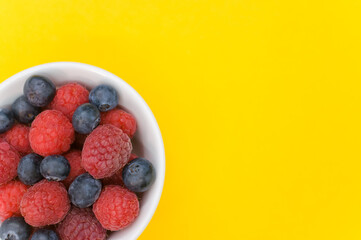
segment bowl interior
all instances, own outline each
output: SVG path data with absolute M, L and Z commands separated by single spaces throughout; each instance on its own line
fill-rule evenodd
M 132 140 L 134 153 L 151 161 L 154 165 L 157 175 L 154 185 L 142 196 L 140 204 L 141 204 L 140 213 L 135 222 L 126 229 L 111 234 L 108 239 L 116 240 L 129 240 L 136 239 L 146 227 L 155 211 L 161 196 L 163 186 L 165 170 L 165 160 L 163 142 L 159 128 L 153 114 L 143 99 L 132 87 L 115 75 L 96 67 L 86 64 L 67 62 L 52 63 L 45 64 L 30 68 L 15 75 L 0 84 L 0 107 L 9 107 L 17 97 L 23 94 L 23 86 L 27 78 L 35 74 L 45 76 L 52 80 L 58 87 L 69 82 L 77 82 L 82 84 L 90 89 L 100 84 L 108 84 L 114 87 L 118 91 L 119 97 L 119 105 L 134 115 L 137 121 L 137 131 Z

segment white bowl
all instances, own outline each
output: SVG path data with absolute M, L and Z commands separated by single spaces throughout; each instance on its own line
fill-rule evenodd
M 91 88 L 102 83 L 111 85 L 116 89 L 119 95 L 119 104 L 135 116 L 137 123 L 137 131 L 132 141 L 135 153 L 139 156 L 144 157 L 152 162 L 156 170 L 156 180 L 150 190 L 145 193 L 141 200 L 139 215 L 135 222 L 125 229 L 111 234 L 107 239 L 116 240 L 130 240 L 137 239 L 144 230 L 150 221 L 156 209 L 160 199 L 163 187 L 165 175 L 165 155 L 163 142 L 159 127 L 154 116 L 146 103 L 138 93 L 133 88 L 120 78 L 111 73 L 97 67 L 81 63 L 67 62 L 56 62 L 36 66 L 25 70 L 14 75 L 0 84 L 0 107 L 9 107 L 14 101 L 18 97 L 23 94 L 23 86 L 27 78 L 33 75 L 42 75 L 48 77 L 58 86 L 62 85 L 68 82 L 77 82 Z

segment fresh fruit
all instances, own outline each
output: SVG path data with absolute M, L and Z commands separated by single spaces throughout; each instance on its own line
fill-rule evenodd
M 131 114 L 124 111 L 120 109 L 114 109 L 107 112 L 102 113 L 101 116 L 101 124 L 110 124 L 115 126 L 119 128 L 131 138 L 132 138 L 136 130 L 136 122 L 135 118 Z
M 84 87 L 81 85 L 77 83 L 69 83 L 63 86 L 62 86 L 56 90 L 56 94 L 53 100 L 50 105 L 50 108 L 62 112 L 71 122 L 73 114 L 75 112 L 76 108 L 83 104 L 88 102 L 89 95 L 89 91 Z
M 16 177 L 17 173 L 17 167 L 20 160 L 20 156 L 18 152 L 10 145 L 5 141 L 0 139 L 0 185 L 5 183 L 11 180 Z
M 96 217 L 104 228 L 108 230 L 115 231 L 121 230 L 126 227 L 130 224 L 135 220 L 139 213 L 139 202 L 137 196 L 133 193 L 126 189 L 119 186 L 109 185 L 104 188 L 99 198 L 93 206 L 93 211 Z
M 34 227 L 42 227 L 48 225 L 56 224 L 63 220 L 70 208 L 70 203 L 67 192 L 65 188 L 62 183 L 51 181 L 43 180 L 30 187 L 23 197 L 20 206 L 21 213 L 25 219 L 27 223 Z
M 102 240 L 106 239 L 106 231 L 101 225 L 95 217 L 91 209 L 85 208 L 87 209 L 81 209 L 74 207 L 72 209 L 65 219 L 58 225 L 57 230 L 62 240 Z
M 8 143 L 16 149 L 19 153 L 23 154 L 27 154 L 31 152 L 32 152 L 32 150 L 30 146 L 29 137 L 29 133 L 30 129 L 28 126 L 21 124 L 15 124 L 10 130 L 6 132 L 5 138 Z
M 154 182 L 156 173 L 152 163 L 147 160 L 143 158 L 137 158 L 131 161 L 123 168 L 122 177 L 125 187 L 134 192 L 143 192 L 147 191 Z
M 102 183 L 105 185 L 117 185 L 124 186 L 122 178 L 122 169 L 123 171 L 122 167 L 121 169 L 116 172 L 116 173 L 109 177 L 102 179 Z M 136 158 L 138 156 L 132 153 L 129 158 L 128 162 Z
M 108 85 L 100 85 L 89 91 L 79 83 L 69 83 L 57 88 L 48 78 L 41 76 L 33 76 L 27 79 L 23 89 L 24 95 L 17 98 L 10 109 L 0 109 L 0 240 L 106 240 L 107 230 L 117 231 L 125 228 L 135 221 L 140 211 L 139 199 L 144 191 L 148 190 L 155 181 L 155 169 L 150 162 L 131 153 L 133 148 L 131 140 L 138 128 L 134 116 L 118 107 L 118 95 L 115 89 Z
M 52 155 L 45 157 L 42 161 L 40 165 L 40 172 L 44 178 L 45 178 L 50 181 L 60 181 L 65 180 L 68 176 L 70 172 L 70 165 L 68 161 L 64 156 L 58 155 Z
M 41 162 L 44 158 L 39 155 L 34 153 L 31 153 L 21 158 L 20 162 L 17 169 L 18 176 L 21 182 L 22 182 L 27 185 L 33 185 L 43 179 L 43 177 L 40 172 L 40 166 Z
M 93 105 L 89 103 L 85 103 L 77 108 L 74 113 L 72 118 L 72 122 L 74 129 L 77 133 L 84 134 L 88 134 L 90 133 L 99 125 L 100 121 L 100 113 L 98 109 Z
M 48 79 L 42 76 L 33 76 L 26 80 L 23 90 L 24 91 L 24 95 L 29 103 L 34 106 L 39 107 L 44 107 L 48 105 L 53 99 L 55 95 L 56 91 L 55 85 Z
M 72 150 L 64 155 L 64 156 L 68 161 L 70 165 L 70 172 L 67 178 L 63 181 L 64 185 L 68 188 L 75 178 L 86 172 L 82 166 L 81 165 L 81 151 L 77 150 Z
M 76 132 L 75 133 L 75 140 L 73 144 L 73 148 L 74 147 L 81 150 L 83 147 L 85 141 L 88 135 L 84 134 L 80 134 Z
M 53 230 L 47 229 L 40 229 L 36 231 L 35 231 L 30 240 L 60 240 L 57 234 Z
M 3 222 L 0 228 L 0 239 L 7 240 L 28 240 L 31 234 L 32 228 L 26 223 L 22 217 L 13 217 L 8 219 Z
M 102 186 L 100 180 L 97 180 L 93 178 L 90 174 L 86 173 L 84 173 L 76 178 L 72 183 L 69 188 L 68 192 L 70 199 L 73 204 L 74 205 L 80 208 L 84 208 L 89 207 L 98 199 L 101 192 Z
M 108 85 L 100 85 L 92 89 L 89 95 L 89 102 L 93 104 L 102 112 L 108 111 L 116 107 L 118 103 L 118 95 L 115 89 L 112 87 Z
M 1 185 L 0 186 L 0 221 L 3 221 L 14 215 L 20 215 L 20 202 L 23 196 L 27 190 L 27 186 L 22 183 L 19 181 L 12 181 L 5 184 Z
M 60 154 L 64 153 L 70 149 L 70 146 L 74 140 L 74 130 L 71 123 L 65 115 L 58 111 L 54 110 L 45 110 L 36 117 L 32 124 L 29 135 L 30 145 L 34 152 L 40 155 L 45 156 Z
M 21 123 L 27 124 L 32 122 L 39 113 L 40 113 L 41 109 L 32 105 L 27 101 L 25 96 L 20 96 L 12 105 L 12 111 L 16 120 Z
M 105 185 L 117 185 L 124 186 L 122 178 L 122 169 L 118 170 L 116 173 L 115 172 L 112 176 L 101 179 L 102 180 L 102 184 Z
M 3 108 L 1 108 L 0 111 L 0 133 L 3 133 L 9 130 L 13 125 L 15 121 L 14 118 L 13 114 L 10 110 Z
M 129 162 L 135 159 L 135 158 L 139 158 L 138 157 L 136 154 L 132 153 L 131 152 L 128 162 Z
M 94 178 L 98 179 L 107 177 L 111 176 L 126 164 L 129 158 L 132 149 L 132 145 L 129 138 L 122 130 L 111 125 L 105 124 L 107 125 L 102 125 L 95 129 L 87 138 L 84 144 L 82 154 L 82 165 L 86 171 L 90 173 Z

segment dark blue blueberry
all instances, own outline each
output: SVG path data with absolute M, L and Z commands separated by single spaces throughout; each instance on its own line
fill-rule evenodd
M 38 107 L 44 107 L 48 105 L 53 99 L 55 95 L 56 91 L 56 88 L 54 84 L 48 79 L 44 77 L 40 76 L 33 76 L 26 80 L 23 91 L 26 98 L 31 105 Z
M 110 110 L 116 107 L 118 103 L 118 96 L 116 91 L 113 87 L 106 85 L 100 85 L 91 90 L 91 91 L 89 95 L 89 102 L 95 105 L 101 112 L 105 112 Z
M 19 121 L 21 123 L 27 124 L 32 122 L 39 113 L 40 113 L 41 109 L 32 105 L 26 100 L 25 96 L 20 96 L 12 105 L 12 109 L 15 119 Z
M 28 240 L 30 236 L 32 229 L 24 220 L 22 217 L 12 217 L 10 218 L 9 218 L 3 222 L 0 228 L 0 239 L 5 240 Z
M 3 133 L 9 130 L 13 125 L 15 121 L 14 118 L 13 114 L 9 109 L 5 109 L 3 108 L 1 109 L 0 110 L 0 133 Z
M 125 186 L 130 190 L 134 192 L 143 192 L 147 191 L 154 182 L 156 174 L 153 165 L 147 160 L 143 158 L 136 158 L 128 163 L 123 169 L 122 174 L 123 181 Z
M 43 159 L 40 155 L 33 153 L 31 153 L 21 158 L 17 171 L 19 179 L 25 184 L 28 185 L 32 185 L 40 181 L 43 177 L 40 172 L 40 166 L 41 162 Z
M 46 229 L 39 229 L 33 234 L 30 240 L 59 240 L 59 238 L 57 234 L 52 230 Z
M 68 191 L 70 199 L 73 204 L 74 205 L 80 208 L 84 208 L 89 207 L 97 200 L 101 192 L 102 186 L 100 180 L 94 179 L 90 174 L 86 173 L 79 176 L 74 180 L 70 186 Z
M 75 131 L 81 134 L 88 134 L 92 132 L 99 124 L 101 118 L 100 113 L 96 106 L 93 105 L 89 103 L 85 103 L 77 108 L 73 115 L 72 119 L 72 123 Z
M 67 159 L 64 157 L 60 155 L 52 155 L 44 158 L 41 163 L 40 167 L 40 171 L 43 177 L 50 181 L 61 181 L 67 178 L 70 172 L 70 165 Z

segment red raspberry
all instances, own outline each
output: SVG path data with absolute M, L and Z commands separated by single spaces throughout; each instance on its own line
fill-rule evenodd
M 45 156 L 57 154 L 61 154 L 69 150 L 71 145 L 74 140 L 74 130 L 72 125 L 65 115 L 58 111 L 54 110 L 45 110 L 36 117 L 32 124 L 30 131 L 29 137 L 31 146 L 34 152 L 40 155 Z
M 108 230 L 115 231 L 120 230 L 126 227 L 130 224 L 135 220 L 139 213 L 139 202 L 137 196 L 132 192 L 122 187 L 113 185 L 109 185 L 104 188 L 99 198 L 93 206 L 93 211 L 95 215 L 104 228 Z
M 27 190 L 27 186 L 21 182 L 19 181 L 12 181 L 0 186 L 0 221 L 3 221 L 13 216 L 13 215 L 18 216 L 20 215 L 20 202 L 23 196 Z
M 88 102 L 89 92 L 86 88 L 81 85 L 77 83 L 69 83 L 57 89 L 56 94 L 53 100 L 50 105 L 50 109 L 58 110 L 59 111 L 63 113 L 70 121 L 72 120 L 72 116 L 76 109 L 78 107 L 83 104 Z
M 68 188 L 75 178 L 80 175 L 86 172 L 81 165 L 81 151 L 79 150 L 73 150 L 64 155 L 65 158 L 69 161 L 71 168 L 70 172 L 67 178 L 63 181 L 64 185 Z
M 43 180 L 28 189 L 23 198 L 20 205 L 20 209 L 23 216 L 26 222 L 31 225 L 35 227 L 42 227 L 48 225 L 56 224 L 63 220 L 70 208 L 70 203 L 67 192 L 63 184 L 59 182 Z
M 103 178 L 111 176 L 126 164 L 129 158 L 132 149 L 132 145 L 128 136 L 120 129 L 108 124 L 97 127 L 89 136 L 88 136 L 84 144 L 82 154 L 82 165 L 87 172 L 97 179 Z
M 93 213 L 90 208 L 81 209 L 74 207 L 72 209 L 65 219 L 61 222 L 57 228 L 57 232 L 62 240 L 83 240 L 87 239 L 92 240 L 102 240 L 106 239 L 106 231 L 101 225 L 95 217 Z
M 121 169 L 116 172 L 116 173 L 109 177 L 102 179 L 102 184 L 105 185 L 117 185 L 124 186 L 122 178 L 122 169 Z
M 119 170 L 114 174 L 110 177 L 109 177 L 102 179 L 103 186 L 104 185 L 119 185 L 123 186 L 122 173 L 123 168 L 122 168 Z M 128 162 L 127 163 L 136 158 L 138 156 L 132 153 L 129 158 Z
M 1 185 L 11 180 L 17 176 L 17 167 L 19 163 L 20 159 L 20 155 L 19 154 L 10 144 L 3 140 L 0 140 L 0 185 Z
M 139 158 L 138 157 L 136 154 L 132 153 L 131 154 L 128 161 L 129 162 L 135 159 L 135 158 Z
M 6 133 L 5 137 L 6 141 L 16 149 L 19 153 L 23 154 L 27 154 L 32 152 L 29 141 L 29 134 L 30 128 L 25 125 L 21 124 L 16 124 Z
M 123 132 L 127 134 L 130 138 L 132 138 L 136 130 L 136 121 L 134 117 L 131 114 L 124 111 L 120 109 L 114 109 L 107 112 L 102 112 L 101 119 L 101 124 L 110 124 L 119 128 L 123 130 Z
M 85 141 L 88 135 L 82 134 L 75 132 L 75 140 L 73 145 L 75 148 L 82 149 Z

